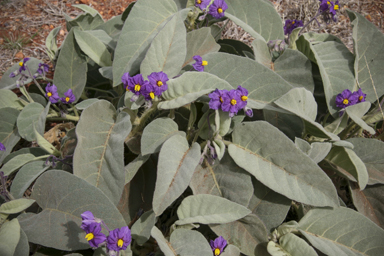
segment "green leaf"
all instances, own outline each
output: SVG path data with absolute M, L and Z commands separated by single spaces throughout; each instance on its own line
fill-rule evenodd
M 163 92 L 162 97 L 166 100 L 159 103 L 158 106 L 159 109 L 171 109 L 178 108 L 185 105 L 190 103 L 196 100 L 200 97 L 211 92 L 216 89 L 227 89 L 229 90 L 233 88 L 225 81 L 214 75 L 203 72 L 187 72 L 182 75 L 174 79 L 170 79 L 167 83 L 168 87 L 167 91 Z
M 19 198 L 21 199 L 16 199 L 5 203 L 1 205 L 0 206 L 0 213 L 5 214 L 16 214 L 21 212 L 25 210 L 31 206 L 35 201 L 35 200 L 23 198 Z
M 153 72 L 157 72 L 162 71 L 167 74 L 169 78 L 173 77 L 179 74 L 185 59 L 187 51 L 186 48 L 186 29 L 180 13 L 176 13 L 160 31 L 153 40 L 140 66 L 140 72 L 145 77 L 149 75 Z
M 261 255 L 257 253 L 262 244 L 268 241 L 268 234 L 266 229 L 262 221 L 254 214 L 251 214 L 246 217 L 240 220 L 225 224 L 215 225 L 210 225 L 210 228 L 219 236 L 223 236 L 224 239 L 226 239 L 228 244 L 232 244 L 238 247 L 243 254 L 250 255 Z
M 96 31 L 101 30 L 105 31 L 114 41 L 115 49 L 117 41 L 120 35 L 124 23 L 122 19 L 122 15 L 119 15 L 112 18 L 94 29 L 91 33 L 95 33 Z
M 123 171 L 124 167 L 124 141 L 131 129 L 129 114 L 122 112 L 116 116 L 116 111 L 112 104 L 104 100 L 100 100 L 83 111 L 79 122 L 76 128 L 76 134 L 78 140 L 74 155 L 73 164 L 74 174 L 79 177 L 84 179 L 104 192 L 113 203 L 117 204 L 121 196 L 124 183 L 125 175 Z
M 0 254 L 3 256 L 13 256 L 20 239 L 20 227 L 19 223 L 17 219 L 13 219 L 13 220 L 7 222 L 2 225 L 0 229 Z
M 369 179 L 368 184 L 371 185 L 380 183 L 384 185 L 384 160 L 382 152 L 384 152 L 384 142 L 380 141 L 376 139 L 360 138 L 352 138 L 347 140 L 349 142 L 353 144 L 354 146 L 353 150 L 356 154 L 364 163 L 367 169 L 369 175 Z
M 278 99 L 274 103 L 281 108 L 286 110 L 302 118 L 305 124 L 307 131 L 312 135 L 324 138 L 329 138 L 333 140 L 339 140 L 339 137 L 325 130 L 319 123 L 315 122 L 315 120 L 317 113 L 317 104 L 314 97 L 310 92 L 303 88 L 294 88 Z
M 305 34 L 300 37 L 299 41 L 302 40 L 307 41 L 302 44 L 309 44 L 309 47 L 314 55 L 316 62 L 319 67 L 324 89 L 328 109 L 333 116 L 340 110 L 336 105 L 335 98 L 337 94 L 341 93 L 343 90 L 348 89 L 352 91 L 356 89 L 353 65 L 355 59 L 353 55 L 344 44 L 334 41 L 325 41 L 327 42 L 313 41 L 310 34 Z
M 382 228 L 384 229 L 384 185 L 380 184 L 375 185 L 371 186 L 367 186 L 364 190 L 360 190 L 358 184 L 353 182 L 349 182 L 349 185 L 353 203 L 358 211 L 365 216 Z
M 115 58 L 113 64 L 113 86 L 118 86 L 121 82 L 121 78 L 125 72 L 129 72 L 131 74 L 135 74 L 139 69 L 141 63 L 152 40 L 163 27 L 170 18 L 178 11 L 175 2 L 172 0 L 152 1 L 154 0 L 141 0 L 134 5 L 123 27 L 123 29 L 119 38 L 115 54 Z
M 141 166 L 149 159 L 150 155 L 146 155 L 142 156 L 141 153 L 139 156 L 132 161 L 126 166 L 125 167 L 125 184 L 129 183 L 133 178 Z
M 209 194 L 217 196 L 221 196 L 231 201 L 244 206 L 247 206 L 252 196 L 253 187 L 250 175 L 242 169 L 237 166 L 227 153 L 225 154 L 222 160 L 218 163 L 210 167 L 209 163 L 205 169 L 200 164 L 196 169 L 193 174 L 190 184 L 189 183 L 194 195 L 201 194 Z
M 263 121 L 243 123 L 235 127 L 232 135 L 234 143 L 229 145 L 228 150 L 231 157 L 235 160 L 236 164 L 248 171 L 258 180 L 271 189 L 293 200 L 316 206 L 326 206 L 337 207 L 339 204 L 335 188 L 331 181 L 328 177 L 313 161 L 294 145 L 295 144 L 273 126 Z
M 303 135 L 304 129 L 304 123 L 302 119 L 290 113 L 288 114 L 270 110 L 265 109 L 263 110 L 264 120 L 266 121 L 281 131 L 289 138 L 293 141 L 294 141 L 296 137 L 300 139 Z
M 59 151 L 49 142 L 41 135 L 34 129 L 35 134 L 37 143 L 40 147 L 41 148 L 45 150 L 45 151 L 51 155 L 60 156 L 61 154 L 61 152 Z
M 101 18 L 101 16 L 98 11 L 87 5 L 83 4 L 78 4 L 76 5 L 72 5 L 72 6 L 77 8 L 85 12 L 85 13 L 89 13 L 90 14 L 93 16 L 99 15 Z
M 51 170 L 39 177 L 35 184 L 31 197 L 38 203 L 42 210 L 39 214 L 23 214 L 18 217 L 21 227 L 25 232 L 30 242 L 44 246 L 66 251 L 75 250 L 88 249 L 89 245 L 85 239 L 85 234 L 80 227 L 82 219 L 81 214 L 86 211 L 90 211 L 98 218 L 102 219 L 111 230 L 125 226 L 126 224 L 120 213 L 111 201 L 97 188 L 85 181 L 65 171 Z
M 23 106 L 19 100 L 18 96 L 13 92 L 11 90 L 5 89 L 0 89 L 0 109 L 3 108 L 9 107 L 10 108 L 14 108 L 18 110 L 22 110 L 23 108 Z M 4 75 L 3 76 L 4 78 Z
M 220 48 L 220 45 L 216 43 L 216 42 L 211 33 L 211 28 L 209 27 L 204 27 L 199 29 L 193 30 L 187 33 L 187 52 L 185 62 L 183 65 L 183 67 L 187 65 L 189 63 L 194 62 L 193 57 L 193 56 L 198 55 L 202 56 L 210 52 L 218 52 Z
M 271 54 L 266 42 L 265 41 L 261 36 L 259 36 L 252 41 L 251 44 L 253 48 L 254 58 L 255 56 L 255 61 L 256 61 L 261 64 L 270 69 L 272 68 L 272 59 Z
M 36 179 L 41 174 L 45 171 L 51 167 L 49 166 L 45 166 L 45 161 L 35 161 L 33 162 L 25 164 L 23 167 L 22 166 L 16 175 L 12 183 L 10 191 L 14 198 L 22 198 L 25 192 L 29 187 Z
M 57 27 L 52 30 L 51 31 L 48 35 L 45 42 L 45 45 L 47 49 L 47 53 L 48 53 L 50 59 L 54 59 L 57 51 L 58 51 L 58 48 L 56 38 L 58 34 L 61 29 L 61 25 L 60 27 Z
M 371 135 L 375 135 L 377 133 L 376 132 L 373 128 L 369 126 L 360 118 L 364 116 L 364 115 L 370 108 L 371 104 L 368 102 L 361 102 L 361 103 L 350 106 L 348 106 L 345 110 L 349 117 L 358 125 L 365 130 L 367 130 Z
M 16 63 L 11 67 L 3 74 L 1 79 L 0 82 L 0 89 L 13 89 L 17 88 L 16 82 L 19 78 L 19 76 L 13 77 L 15 78 L 10 78 L 9 75 L 20 68 L 19 63 Z M 32 74 L 36 73 L 40 63 L 44 63 L 41 60 L 31 57 L 26 64 L 30 70 Z M 29 78 L 24 81 L 24 84 L 29 84 L 33 80 Z M 28 76 L 29 76 L 29 74 L 27 70 L 20 72 L 22 73 Z
M 299 230 L 312 245 L 324 254 L 329 255 L 351 256 L 353 255 L 380 256 L 384 250 L 383 240 L 384 234 L 384 230 L 362 215 L 352 209 L 342 207 L 334 209 L 312 209 L 299 221 Z
M 268 244 L 268 252 L 273 256 L 316 256 L 318 255 L 314 249 L 310 246 L 309 246 L 307 242 L 301 238 L 291 233 L 288 233 L 280 238 L 279 240 L 279 244 L 275 244 L 274 242 L 270 241 Z
M 166 256 L 177 256 L 177 254 L 175 250 L 170 243 L 164 237 L 164 236 L 159 229 L 155 226 L 154 226 L 151 231 L 151 235 L 156 241 L 161 250 L 164 254 Z
M 39 103 L 34 102 L 28 104 L 20 113 L 17 119 L 17 123 L 18 131 L 21 137 L 29 141 L 33 141 L 36 140 L 35 129 L 40 135 L 44 134 L 45 126 L 46 116 L 48 112 L 49 108 L 45 108 Z
M 18 169 L 24 165 L 30 162 L 35 160 L 47 158 L 50 155 L 44 155 L 39 157 L 35 157 L 33 154 L 27 153 L 28 154 L 24 154 L 18 155 L 16 156 L 6 163 L 3 166 L 0 170 L 3 171 L 6 176 L 11 174 Z
M 156 216 L 161 215 L 167 207 L 171 205 L 185 190 L 188 186 L 192 177 L 193 172 L 199 163 L 200 159 L 200 147 L 198 143 L 194 143 L 190 149 L 188 142 L 184 136 L 178 135 L 174 135 L 165 142 L 160 150 L 157 171 L 157 177 L 154 195 L 152 205 Z
M 293 30 L 289 36 L 289 49 L 296 50 L 297 50 L 296 40 L 297 40 L 299 36 L 299 32 L 301 31 L 302 27 L 298 27 Z
M 99 40 L 106 46 L 113 51 L 116 47 L 117 42 L 103 30 L 99 29 L 97 30 L 85 31 L 89 34 L 95 37 Z
M 247 208 L 239 204 L 233 202 L 221 197 L 208 194 L 201 194 L 186 197 L 179 206 L 177 210 L 177 214 L 179 218 L 175 223 L 177 225 L 183 225 L 192 223 L 211 224 L 220 224 L 232 222 L 242 218 L 251 213 Z
M 384 94 L 384 86 L 382 86 L 381 82 L 384 78 L 384 73 L 382 72 L 384 53 L 383 49 L 384 45 L 384 35 L 377 27 L 362 16 L 361 14 L 347 10 L 347 13 L 350 19 L 353 28 L 354 52 L 356 55 L 354 66 L 357 82 L 364 93 L 367 94 L 366 100 L 372 103 L 374 102 Z
M 67 21 L 67 30 L 70 31 L 72 27 L 77 27 L 83 31 L 90 30 L 92 30 L 101 25 L 105 23 L 104 22 L 101 15 L 93 15 L 89 13 L 85 13 L 78 16 L 74 19 L 69 18 L 71 17 L 65 16 L 65 17 Z
M 331 163 L 336 166 L 343 176 L 349 178 L 349 174 L 353 176 L 352 181 L 358 181 L 361 190 L 363 190 L 367 184 L 369 179 L 367 170 L 365 165 L 363 162 L 352 149 L 346 148 L 347 147 L 334 146 L 329 153 L 325 159 L 327 161 Z
M 29 246 L 28 239 L 25 233 L 21 228 L 20 231 L 20 238 L 15 250 L 14 255 L 27 256 L 31 255 L 29 253 L 29 251 L 30 247 Z
M 6 157 L 5 156 L 4 163 L 4 164 L 8 162 L 13 158 L 19 155 L 26 154 L 31 154 L 35 156 L 36 157 L 38 157 L 46 155 L 46 151 L 45 150 L 38 147 L 32 147 L 28 148 L 23 148 L 19 150 L 13 152 Z
M 99 99 L 95 98 L 92 98 L 85 100 L 80 103 L 76 104 L 75 107 L 79 110 L 83 110 L 85 109 L 94 103 L 99 101 Z
M 310 145 L 307 141 L 297 138 L 295 140 L 295 145 L 302 151 L 312 159 L 315 163 L 319 163 L 321 161 L 327 156 L 330 151 L 332 147 L 332 143 L 324 142 L 315 142 L 311 144 Z
M 206 239 L 200 232 L 192 230 L 180 229 L 176 229 L 171 235 L 170 240 L 172 247 L 175 248 L 177 255 L 184 256 L 195 256 L 210 255 L 212 254 L 212 250 Z
M 282 23 L 280 16 L 269 2 L 261 0 L 227 0 L 228 9 L 226 11 L 226 16 L 232 19 L 228 14 L 231 14 L 239 19 L 244 22 L 251 27 L 264 38 L 267 42 L 271 40 L 280 39 L 284 38 Z M 235 21 L 238 25 L 243 26 L 239 24 Z
M 223 53 L 210 53 L 205 56 L 205 60 L 209 62 L 204 71 L 215 75 L 228 82 L 233 88 L 237 88 L 240 85 L 248 90 L 248 106 L 252 107 L 258 103 L 269 103 L 278 98 L 294 87 L 274 72 L 261 64 L 251 59 Z
M 274 71 L 279 75 L 285 80 L 295 87 L 303 87 L 312 93 L 314 92 L 314 86 L 315 86 L 312 75 L 312 66 L 310 61 L 305 55 L 300 52 L 296 50 L 286 49 L 283 54 L 279 56 L 279 57 L 274 63 Z
M 131 229 L 132 238 L 141 246 L 142 245 L 149 239 L 151 235 L 151 231 L 155 224 L 156 220 L 155 214 L 154 213 L 152 209 L 151 211 L 145 212 L 134 224 Z
M 82 51 L 87 55 L 96 63 L 100 66 L 102 67 L 106 66 L 110 66 L 112 65 L 111 56 L 107 48 L 102 41 L 101 41 L 96 37 L 86 31 L 82 31 L 80 30 L 74 29 L 74 35 L 77 43 Z
M 240 249 L 234 245 L 230 244 L 224 249 L 224 250 L 222 254 L 220 255 L 225 256 L 240 256 Z
M 260 182 L 253 178 L 252 180 L 253 184 L 254 192 L 248 205 L 247 208 L 251 210 L 253 214 L 257 215 L 261 219 L 265 225 L 268 231 L 269 231 L 281 224 L 285 219 L 287 215 L 291 205 L 291 200 L 282 195 L 277 193 L 265 186 Z
M 169 118 L 157 118 L 146 126 L 143 131 L 141 139 L 141 149 L 142 155 L 145 155 L 159 152 L 161 147 L 166 140 L 175 135 L 180 135 L 185 138 L 185 132 L 179 131 L 178 126 L 176 122 Z
M 220 44 L 221 48 L 220 47 L 220 52 L 224 52 L 237 55 L 244 57 L 246 57 L 245 51 L 246 52 L 253 53 L 253 50 L 246 44 L 240 41 L 232 39 L 221 39 L 217 42 Z
M 57 62 L 55 70 L 53 83 L 57 86 L 58 91 L 59 95 L 64 95 L 64 93 L 71 89 L 76 98 L 76 101 L 78 101 L 84 89 L 86 82 L 87 67 L 87 63 L 85 59 L 81 54 L 80 49 L 75 40 L 74 35 L 74 30 L 71 30 L 66 37 L 61 47 L 61 50 Z
M 4 151 L 0 151 L 0 164 L 2 163 L 6 156 L 10 154 L 10 152 L 12 152 L 14 146 L 19 142 L 20 138 L 16 124 L 17 122 L 17 118 L 19 114 L 19 111 L 13 108 L 10 108 L 6 107 L 4 108 L 0 108 L 0 142 L 5 146 L 6 150 Z

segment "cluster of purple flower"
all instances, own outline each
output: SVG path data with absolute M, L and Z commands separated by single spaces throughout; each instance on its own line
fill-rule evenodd
M 149 81 L 145 80 L 141 74 L 138 74 L 132 77 L 128 75 L 130 73 L 125 73 L 122 77 L 122 82 L 126 90 L 126 91 L 130 91 L 135 94 L 131 99 L 131 101 L 136 101 L 140 95 L 143 95 L 146 101 L 151 103 L 155 96 L 159 96 L 168 89 L 167 82 L 169 80 L 167 74 L 161 71 L 159 72 L 152 72 L 148 77 Z
M 344 108 L 365 101 L 366 94 L 364 94 L 360 88 L 359 90 L 352 93 L 351 91 L 347 89 L 345 90 L 341 93 L 336 96 L 336 106 L 340 108 Z
M 225 112 L 229 112 L 229 116 L 232 117 L 240 110 L 243 109 L 246 115 L 252 117 L 253 113 L 252 109 L 246 107 L 247 103 L 248 95 L 248 90 L 239 85 L 237 89 L 233 89 L 229 91 L 216 89 L 216 90 L 209 94 L 210 101 L 209 104 L 209 108 L 215 110 L 220 109 Z
M 223 251 L 227 244 L 227 241 L 221 236 L 220 236 L 214 240 L 210 240 L 210 245 L 214 255 L 217 256 L 219 256 Z
M 299 27 L 303 27 L 303 22 L 299 20 L 293 19 L 295 20 L 287 20 L 285 21 L 284 30 L 284 34 L 287 35 L 291 34 L 291 33 L 295 28 Z
M 225 1 L 223 0 L 214 0 L 214 1 L 209 7 L 208 14 L 212 15 L 214 18 L 219 19 L 223 17 L 224 17 L 224 13 L 225 11 L 228 7 Z M 195 6 L 200 8 L 202 10 L 206 8 L 210 4 L 211 0 L 195 0 Z
M 28 58 L 25 58 L 21 61 L 19 63 L 19 69 L 13 72 L 8 76 L 11 78 L 13 78 L 20 74 L 21 74 L 22 71 L 26 71 L 27 69 L 27 67 L 26 62 L 30 60 L 30 58 L 26 57 Z M 36 72 L 36 74 L 32 77 L 35 78 L 39 75 L 37 74 L 39 74 L 44 76 L 45 78 L 45 74 L 49 71 L 49 67 L 47 64 L 43 63 L 39 63 L 39 67 Z
M 57 91 L 57 87 L 53 84 L 48 83 L 46 87 L 45 86 L 46 95 L 45 95 L 49 100 L 52 103 L 56 103 L 60 100 L 63 104 L 68 104 L 73 103 L 76 99 L 76 98 L 71 89 L 64 93 L 64 97 L 59 97 L 59 95 Z
M 108 254 L 111 255 L 117 255 L 118 252 L 122 250 L 126 250 L 132 240 L 131 233 L 130 229 L 126 226 L 112 230 L 111 232 L 102 220 L 94 217 L 91 211 L 87 211 L 81 214 L 82 219 L 82 223 L 81 227 L 86 233 L 85 237 L 88 242 L 93 249 L 106 245 Z M 109 235 L 107 236 L 100 231 L 102 230 L 101 223 L 109 231 Z
M 339 2 L 339 0 L 338 0 L 335 2 L 327 0 L 319 0 L 320 2 L 319 12 L 322 14 L 325 21 L 328 24 L 331 19 L 335 22 L 337 22 L 337 18 L 336 11 L 340 9 Z

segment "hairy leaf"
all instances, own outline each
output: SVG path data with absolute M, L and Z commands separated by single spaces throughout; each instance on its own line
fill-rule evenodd
M 39 103 L 34 102 L 29 104 L 22 110 L 17 118 L 17 123 L 18 131 L 21 137 L 29 141 L 36 140 L 35 129 L 40 134 L 44 133 L 46 117 L 47 113 L 48 113 L 49 107 L 45 108 Z
M 17 219 L 14 219 L 10 221 L 3 224 L 0 229 L 0 254 L 6 256 L 13 256 L 20 239 L 20 227 L 19 223 Z
M 195 256 L 210 255 L 212 254 L 212 250 L 206 239 L 200 232 L 192 230 L 180 229 L 176 229 L 171 235 L 170 240 L 172 247 L 175 248 L 177 255 L 184 256 Z
M 76 128 L 76 133 L 78 140 L 74 155 L 73 163 L 74 174 L 102 190 L 110 199 L 113 203 L 117 204 L 120 199 L 124 184 L 124 158 L 123 153 L 124 145 L 124 141 L 131 129 L 129 114 L 122 112 L 116 116 L 116 111 L 112 104 L 104 100 L 100 100 L 83 111 L 79 122 Z
M 161 215 L 167 207 L 171 205 L 184 191 L 188 187 L 194 171 L 200 160 L 200 147 L 198 143 L 194 143 L 190 149 L 188 142 L 184 136 L 176 135 L 168 139 L 163 145 L 160 151 L 157 169 L 157 177 L 153 201 L 153 209 L 156 215 L 157 216 Z
M 134 238 L 139 245 L 143 245 L 149 238 L 151 235 L 151 231 L 155 224 L 156 220 L 155 214 L 154 213 L 152 209 L 151 211 L 145 212 L 134 224 L 131 229 L 131 233 L 133 238 Z
M 19 113 L 20 112 L 16 109 L 8 107 L 3 107 L 5 108 L 0 108 L 0 141 L 5 147 L 5 151 L 0 151 L 0 164 L 2 163 L 6 156 L 10 154 L 12 151 L 14 146 L 19 142 L 20 138 L 17 127 L 17 120 Z M 0 92 L 0 96 L 1 94 L 3 92 Z

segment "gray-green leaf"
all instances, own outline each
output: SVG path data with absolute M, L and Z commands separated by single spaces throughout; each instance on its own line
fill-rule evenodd
M 18 132 L 17 125 L 17 118 L 19 114 L 19 112 L 17 109 L 5 107 L 6 108 L 0 108 L 0 142 L 5 146 L 6 150 L 4 151 L 0 151 L 0 165 L 7 155 L 8 155 L 12 152 L 13 148 L 18 142 L 20 140 L 20 136 Z
M 29 141 L 33 141 L 36 140 L 35 129 L 40 135 L 44 134 L 46 116 L 49 109 L 49 107 L 45 109 L 41 104 L 34 102 L 29 104 L 22 110 L 17 119 L 17 125 L 20 136 Z
M 117 115 L 115 109 L 112 104 L 104 100 L 100 100 L 83 111 L 79 122 L 76 128 L 76 133 L 78 140 L 74 155 L 73 163 L 74 167 L 74 174 L 79 177 L 84 179 L 91 184 L 101 189 L 110 199 L 113 203 L 117 204 L 121 196 L 124 184 L 125 177 L 124 170 L 124 141 L 131 129 L 130 119 L 128 113 L 122 112 Z
M 172 247 L 175 248 L 177 255 L 184 256 L 195 256 L 210 255 L 212 254 L 212 250 L 206 239 L 200 232 L 192 230 L 180 229 L 176 229 L 171 235 L 170 240 Z
M 221 197 L 208 194 L 201 194 L 199 195 L 189 196 L 183 200 L 177 211 L 178 218 L 180 219 L 175 222 L 176 225 L 181 225 L 193 223 L 210 224 L 220 224 L 232 222 L 242 218 L 251 213 L 251 211 L 243 206 L 233 202 Z

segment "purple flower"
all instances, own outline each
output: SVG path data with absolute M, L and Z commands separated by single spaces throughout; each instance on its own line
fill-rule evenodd
M 92 248 L 96 248 L 107 239 L 105 235 L 102 233 L 101 232 L 102 229 L 100 224 L 95 222 L 93 222 L 88 225 L 82 226 L 82 228 L 86 233 L 85 239 L 87 240 L 89 244 Z
M 126 91 L 129 91 L 129 87 L 128 86 L 129 82 L 129 78 L 130 78 L 128 71 L 127 73 L 124 73 L 121 79 L 123 84 Z
M 339 2 L 338 0 L 337 0 L 335 4 L 333 1 L 325 0 L 318 0 L 322 3 L 320 3 L 319 11 L 323 16 L 324 21 L 328 24 L 331 18 L 334 22 L 337 22 L 337 16 L 336 11 L 340 9 Z
M 154 99 L 156 95 L 157 96 L 159 95 L 157 94 L 156 93 L 156 89 L 154 85 L 148 83 L 143 87 L 142 92 L 143 97 L 144 95 L 145 100 L 150 101 Z
M 211 14 L 214 18 L 219 19 L 223 17 L 224 17 L 224 13 L 225 11 L 228 7 L 225 1 L 223 0 L 214 0 L 214 2 L 210 5 L 208 13 Z
M 10 73 L 9 77 L 12 78 L 16 77 L 19 73 L 19 71 L 17 70 L 15 71 Z
M 239 94 L 241 100 L 240 101 L 239 103 L 238 101 L 238 106 L 240 109 L 245 107 L 247 104 L 248 94 L 248 90 L 239 85 L 237 89 L 237 91 Z
M 96 221 L 94 215 L 89 211 L 85 211 L 85 212 L 81 214 L 82 219 L 82 223 L 81 228 L 84 230 L 86 226 L 91 224 L 92 223 L 96 223 Z
M 149 84 L 151 84 L 153 86 L 156 97 L 157 96 L 161 95 L 162 93 L 168 89 L 167 83 L 165 83 L 169 80 L 167 74 L 161 71 L 159 72 L 153 72 L 148 76 Z
M 208 65 L 208 62 L 207 61 L 203 61 L 201 56 L 197 55 L 196 55 L 194 56 L 193 57 L 193 58 L 196 62 L 192 65 L 194 69 L 200 72 L 204 71 L 204 66 Z
M 210 245 L 215 256 L 216 256 L 220 255 L 223 251 L 227 244 L 227 241 L 221 236 L 220 236 L 214 240 L 210 240 Z
M 291 33 L 295 28 L 299 27 L 303 27 L 303 22 L 299 20 L 286 20 L 285 23 L 284 29 L 284 33 L 285 35 L 290 34 L 291 34 Z
M 26 70 L 26 68 L 25 63 L 31 58 L 24 58 L 23 61 L 19 62 L 19 67 L 20 65 L 19 72 L 21 72 Z
M 364 102 L 365 100 L 366 94 L 363 93 L 361 88 L 357 91 L 352 93 L 355 95 L 356 95 L 358 102 L 358 103 L 360 102 Z
M 45 86 L 46 95 L 45 95 L 49 100 L 52 103 L 57 103 L 60 99 L 59 95 L 57 91 L 57 87 L 53 84 L 48 83 L 46 87 Z
M 346 89 L 341 93 L 336 96 L 336 106 L 340 108 L 344 108 L 355 104 L 358 102 L 358 98 L 357 94 L 352 93 L 350 90 Z
M 216 90 L 209 94 L 210 101 L 209 104 L 209 108 L 212 109 L 216 110 L 220 108 L 221 108 L 222 104 L 224 100 L 223 101 L 223 96 L 229 92 L 226 90 L 222 90 L 216 89 Z
M 5 151 L 6 149 L 6 148 L 0 141 L 0 151 Z
M 126 226 L 124 226 L 119 229 L 111 230 L 107 239 L 107 249 L 115 251 L 126 250 L 128 246 L 131 242 L 131 233 L 130 229 Z
M 148 82 L 149 81 L 144 81 L 143 76 L 140 74 L 138 74 L 132 77 L 128 77 L 128 89 L 136 95 L 140 95 L 143 88 L 141 87 L 145 87 L 145 86 Z
M 223 102 L 221 106 L 222 110 L 226 112 L 229 112 L 229 116 L 232 117 L 242 108 L 239 108 L 239 104 L 241 101 L 240 95 L 239 95 L 238 91 L 233 89 L 234 90 L 231 90 L 226 94 L 223 95 Z
M 66 96 L 61 98 L 62 103 L 67 104 L 69 104 L 75 101 L 75 98 L 76 100 L 74 93 L 73 95 L 72 89 L 69 89 L 68 91 L 64 93 L 64 96 Z
M 209 5 L 210 1 L 211 0 L 195 0 L 195 6 L 200 8 L 202 10 L 204 9 Z
M 39 67 L 37 71 L 40 75 L 42 75 L 48 72 L 49 70 L 49 66 L 47 64 L 43 63 L 39 63 Z

